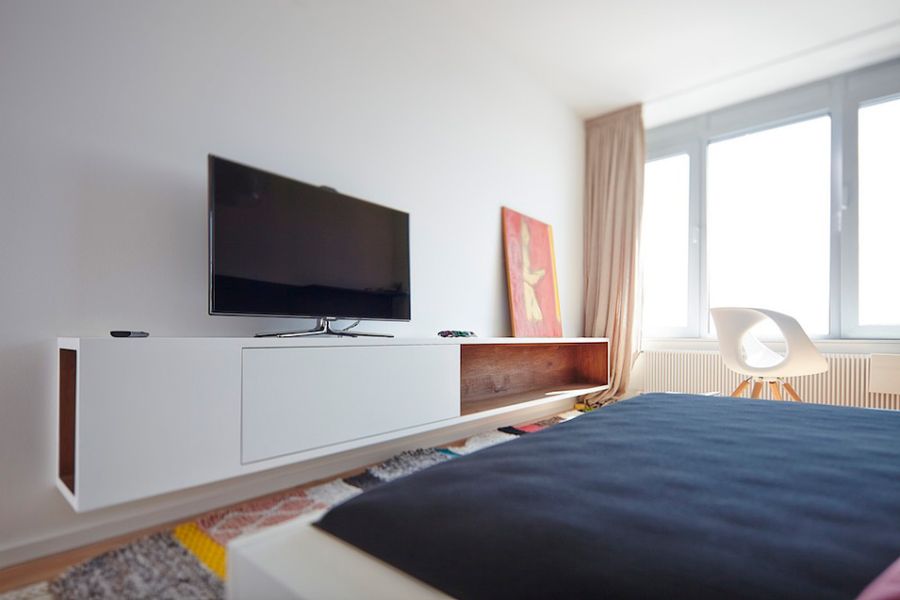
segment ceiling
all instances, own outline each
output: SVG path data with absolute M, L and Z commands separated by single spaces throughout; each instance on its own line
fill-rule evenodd
M 644 103 L 645 123 L 650 127 L 887 59 L 900 55 L 900 0 L 440 0 L 440 10 L 528 71 L 545 87 L 586 119 L 637 102 Z

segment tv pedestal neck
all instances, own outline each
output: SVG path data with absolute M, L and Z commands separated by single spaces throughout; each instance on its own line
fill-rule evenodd
M 254 336 L 262 338 L 269 337 L 289 338 L 296 337 L 303 337 L 325 335 L 332 335 L 342 337 L 370 337 L 391 338 L 395 336 L 388 334 L 367 333 L 350 331 L 359 321 L 347 328 L 340 330 L 333 329 L 332 325 L 337 319 L 329 317 L 317 318 L 315 326 L 311 330 L 269 333 L 259 333 Z

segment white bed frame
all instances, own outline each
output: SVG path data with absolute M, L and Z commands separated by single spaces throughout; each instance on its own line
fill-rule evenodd
M 321 511 L 232 541 L 228 546 L 228 576 L 226 586 L 226 597 L 230 600 L 289 599 L 317 600 L 363 598 L 375 600 L 423 600 L 449 597 L 439 591 L 312 525 L 326 512 Z

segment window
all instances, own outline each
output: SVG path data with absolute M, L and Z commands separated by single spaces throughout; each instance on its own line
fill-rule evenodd
M 690 173 L 690 158 L 686 153 L 648 162 L 645 167 L 644 200 L 641 243 L 643 286 L 643 326 L 645 331 L 658 335 L 675 334 L 688 327 L 689 248 L 687 242 L 689 231 Z
M 795 316 L 809 334 L 823 336 L 829 334 L 830 157 L 831 119 L 826 116 L 761 131 L 709 144 L 707 152 L 707 265 L 709 306 L 746 306 L 768 308 Z
M 757 306 L 794 315 L 812 337 L 900 339 L 900 91 L 900 60 L 895 60 L 648 130 L 642 241 L 644 337 L 713 337 L 709 308 L 719 306 Z
M 900 98 L 862 107 L 858 114 L 858 258 L 859 262 L 858 301 L 858 320 L 860 326 L 900 326 L 900 279 L 897 268 L 900 263 L 900 163 Z

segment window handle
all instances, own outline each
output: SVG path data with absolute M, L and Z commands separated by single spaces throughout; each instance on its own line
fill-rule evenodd
M 849 206 L 848 200 L 849 196 L 849 184 L 845 182 L 842 186 L 839 205 L 835 215 L 836 225 L 837 230 L 839 233 L 843 231 L 844 213 L 848 210 Z

